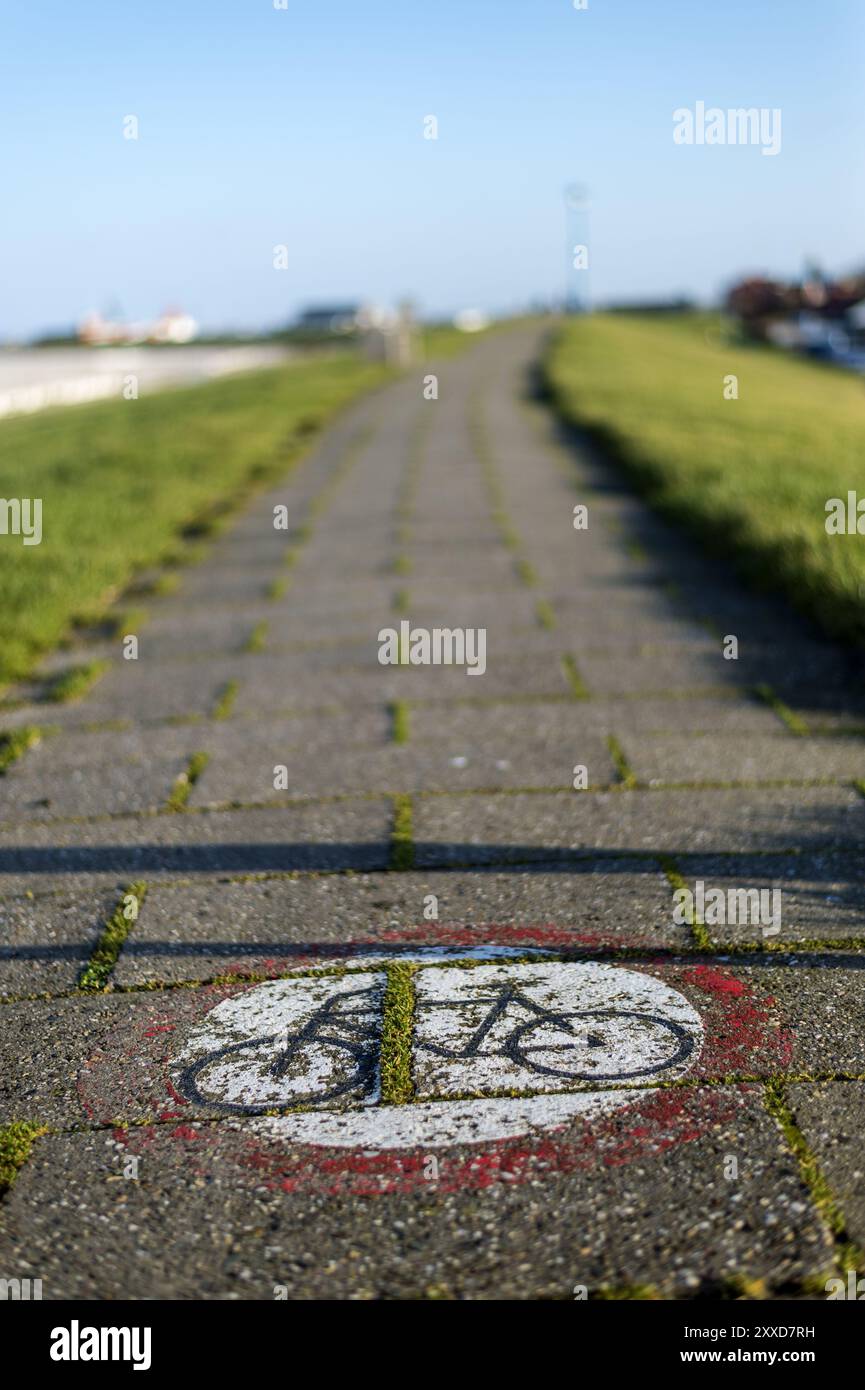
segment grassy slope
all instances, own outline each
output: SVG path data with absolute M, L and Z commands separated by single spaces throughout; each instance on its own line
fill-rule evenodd
M 249 374 L 130 401 L 102 402 L 0 421 L 0 491 L 4 497 L 42 497 L 44 537 L 40 546 L 24 546 L 19 536 L 0 536 L 0 684 L 27 673 L 41 654 L 56 644 L 77 615 L 93 616 L 139 569 L 167 558 L 181 531 L 219 501 L 229 502 L 251 486 L 280 476 L 297 457 L 316 427 L 360 390 L 382 381 L 386 373 L 347 355 Z
M 568 322 L 553 342 L 546 363 L 547 381 L 564 416 L 591 432 L 628 470 L 652 503 L 702 536 L 754 582 L 779 589 L 834 636 L 865 642 L 865 536 L 827 536 L 825 504 L 829 497 L 846 497 L 849 488 L 865 497 L 865 383 L 855 375 L 767 350 L 721 343 L 717 318 L 696 316 L 673 320 L 602 316 Z M 738 376 L 739 400 L 723 399 L 723 377 Z

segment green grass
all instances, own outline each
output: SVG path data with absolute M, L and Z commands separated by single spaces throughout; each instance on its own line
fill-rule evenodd
M 107 671 L 109 663 L 97 660 L 91 662 L 71 667 L 50 680 L 44 698 L 55 703 L 66 703 L 82 698 Z
M 264 620 L 260 620 L 252 629 L 244 647 L 244 651 L 252 654 L 257 653 L 263 650 L 266 644 L 268 629 L 268 623 Z
M 102 992 L 107 988 L 109 980 L 128 934 L 135 922 L 146 892 L 146 884 L 134 883 L 128 888 L 105 925 L 90 957 L 79 978 L 78 988 L 87 993 Z
M 40 742 L 44 731 L 38 726 L 23 726 L 13 730 L 0 732 L 0 775 L 5 774 L 6 770 L 26 752 Z
M 13 1184 L 19 1171 L 29 1157 L 34 1141 L 47 1132 L 47 1128 L 28 1121 L 17 1121 L 0 1127 L 0 1197 L 4 1196 Z
M 192 754 L 186 769 L 176 778 L 166 804 L 166 809 L 173 812 L 178 812 L 185 809 L 192 790 L 208 764 L 211 756 L 206 752 L 200 751 Z
M 231 678 L 223 687 L 210 716 L 215 720 L 223 720 L 230 717 L 239 692 L 239 682 Z
M 567 653 L 562 659 L 561 663 L 562 669 L 570 687 L 572 697 L 581 700 L 590 698 L 590 693 L 584 682 L 574 657 Z
M 665 320 L 603 314 L 571 321 L 555 336 L 545 363 L 546 381 L 560 413 L 593 436 L 630 475 L 651 504 L 698 535 L 711 550 L 731 560 L 742 575 L 757 587 L 778 590 L 834 637 L 865 643 L 865 538 L 855 535 L 827 536 L 825 503 L 853 489 L 865 497 L 865 391 L 861 377 L 766 348 L 719 341 L 717 316 L 697 315 Z M 739 400 L 723 399 L 724 376 L 738 377 Z
M 537 600 L 535 607 L 536 620 L 541 627 L 547 630 L 553 630 L 556 626 L 555 612 L 548 601 L 542 598 Z
M 392 962 L 386 968 L 387 976 L 382 1015 L 380 1079 L 381 1083 L 381 1100 L 384 1105 L 404 1104 L 411 1100 L 413 1091 L 411 1065 L 412 1025 L 414 1010 L 414 998 L 413 967 L 407 962 Z
M 27 675 L 45 652 L 56 646 L 79 614 L 100 616 L 140 570 L 180 559 L 197 535 L 212 535 L 253 487 L 281 477 L 306 446 L 314 429 L 360 391 L 386 380 L 386 371 L 349 354 L 343 354 L 157 394 L 134 401 L 104 401 L 0 421 L 0 469 L 5 497 L 40 497 L 43 503 L 43 539 L 39 546 L 25 546 L 15 536 L 0 537 L 0 686 Z
M 398 871 L 407 871 L 414 867 L 413 818 L 412 798 L 406 794 L 397 794 L 394 798 L 394 814 L 391 838 L 390 869 Z
M 410 731 L 410 715 L 408 702 L 401 700 L 396 700 L 390 705 L 392 742 L 396 744 L 404 744 L 408 742 Z
M 637 784 L 637 778 L 629 763 L 622 745 L 615 736 L 609 735 L 606 740 L 607 747 L 621 784 L 628 789 L 634 788 Z

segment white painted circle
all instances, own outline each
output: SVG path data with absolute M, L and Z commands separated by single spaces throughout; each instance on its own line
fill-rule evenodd
M 446 963 L 442 955 L 417 953 L 416 1006 L 411 1050 L 415 1099 L 404 1106 L 382 1105 L 378 1064 L 382 1007 L 386 977 L 378 959 L 336 977 L 322 974 L 284 979 L 254 987 L 217 1005 L 193 1030 L 175 1064 L 174 1082 L 186 1099 L 227 1114 L 250 1117 L 255 1130 L 286 1142 L 379 1150 L 483 1142 L 557 1129 L 578 1115 L 591 1119 L 629 1105 L 646 1085 L 678 1079 L 693 1066 L 703 1041 L 701 1017 L 682 995 L 652 975 L 602 963 L 498 960 L 468 968 Z

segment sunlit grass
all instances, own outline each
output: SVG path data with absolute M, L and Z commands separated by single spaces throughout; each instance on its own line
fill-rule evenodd
M 626 469 L 651 503 L 699 535 L 710 548 L 729 559 L 755 584 L 779 590 L 831 634 L 861 643 L 865 640 L 865 535 L 826 535 L 826 501 L 854 490 L 865 497 L 865 381 L 852 373 L 792 357 L 775 350 L 725 342 L 718 319 L 705 315 L 666 320 L 608 315 L 570 320 L 552 343 L 546 366 L 548 382 L 563 415 L 592 433 Z M 724 378 L 738 378 L 738 399 L 724 399 Z

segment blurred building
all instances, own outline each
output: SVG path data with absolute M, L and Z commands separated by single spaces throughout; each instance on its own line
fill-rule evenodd
M 363 326 L 365 311 L 360 305 L 326 305 L 309 307 L 298 316 L 296 327 L 301 333 L 328 334 L 346 334 L 354 332 Z
M 147 323 L 127 323 L 117 320 L 109 320 L 96 310 L 85 315 L 78 328 L 77 335 L 80 342 L 93 346 L 145 344 L 185 344 L 194 340 L 198 332 L 198 326 L 194 318 L 180 309 L 168 309 L 154 321 Z

